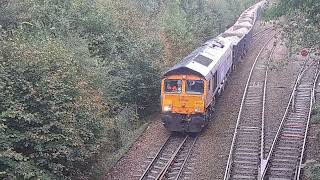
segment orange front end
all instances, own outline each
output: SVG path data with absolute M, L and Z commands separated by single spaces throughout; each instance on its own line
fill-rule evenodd
M 206 118 L 206 113 L 205 102 L 206 92 L 205 90 L 207 86 L 205 79 L 199 77 L 194 75 L 173 75 L 165 77 L 162 81 L 161 88 L 161 96 L 162 118 L 163 123 L 166 128 L 171 131 L 188 132 L 199 132 L 203 128 L 207 121 Z

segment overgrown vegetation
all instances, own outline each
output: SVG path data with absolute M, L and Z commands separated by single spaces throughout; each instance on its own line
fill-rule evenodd
M 270 8 L 266 14 L 267 18 L 272 19 L 281 17 L 285 19 L 284 23 L 282 23 L 283 27 L 283 37 L 285 38 L 286 46 L 289 47 L 290 54 L 295 54 L 299 52 L 304 48 L 308 49 L 309 53 L 311 49 L 312 58 L 319 61 L 319 57 L 320 43 L 320 35 L 319 31 L 320 27 L 320 1 L 316 0 L 273 0 Z M 308 179 L 319 179 L 320 169 L 319 167 L 320 161 L 319 159 L 307 167 L 305 173 Z M 319 103 L 313 110 L 312 122 L 316 123 L 320 123 L 319 116 Z M 320 134 L 318 134 L 318 147 L 320 144 Z
M 128 145 L 135 131 L 144 123 L 141 119 L 158 109 L 159 81 L 162 70 L 179 60 L 206 39 L 213 37 L 234 23 L 236 18 L 253 0 L 227 0 L 223 1 L 187 0 L 166 1 L 162 0 L 135 0 L 129 1 L 89 0 L 0 0 L 0 145 L 0 177 L 12 179 L 68 179 L 85 176 L 91 176 L 93 166 L 103 151 L 104 158 L 110 158 L 120 149 Z
M 282 24 L 284 38 L 287 40 L 286 46 L 290 48 L 290 53 L 293 54 L 297 52 L 300 52 L 302 48 L 313 49 L 312 53 L 319 49 L 319 43 L 320 35 L 319 31 L 320 27 L 320 2 L 317 0 L 275 0 L 271 1 L 269 10 L 265 12 L 265 16 L 268 20 L 282 17 L 286 20 Z

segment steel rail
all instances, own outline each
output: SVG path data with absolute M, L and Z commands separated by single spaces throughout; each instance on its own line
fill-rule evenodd
M 261 160 L 264 159 L 264 139 L 265 117 L 265 113 L 266 99 L 267 83 L 268 75 L 269 65 L 275 48 L 275 44 L 272 49 L 268 58 L 268 61 L 266 66 L 265 77 L 263 93 L 262 110 L 261 131 L 261 151 L 260 158 Z
M 315 94 L 316 84 L 318 80 L 320 72 L 318 67 L 315 77 L 315 79 L 313 84 L 313 88 L 311 93 L 311 97 L 310 106 L 308 117 L 306 128 L 306 130 L 303 143 L 302 151 L 301 151 L 299 163 L 298 170 L 297 174 L 296 179 L 299 180 L 300 176 L 302 163 L 305 149 L 305 147 L 307 139 L 308 131 L 311 117 L 313 105 L 314 105 Z
M 284 122 L 288 114 L 291 103 L 292 104 L 295 94 L 296 89 L 300 82 L 301 78 L 307 70 L 311 67 L 313 63 L 312 63 L 306 67 L 306 61 L 303 66 L 300 70 L 300 72 L 294 85 L 293 90 L 290 97 L 284 114 L 278 129 L 276 135 L 274 139 L 271 147 L 266 160 L 266 167 L 263 171 L 261 175 L 261 179 L 264 179 L 267 171 L 271 156 L 274 150 L 275 146 L 276 143 L 278 138 L 279 138 L 280 132 L 284 124 Z
M 224 180 L 226 180 L 230 178 L 230 173 L 231 169 L 232 159 L 234 148 L 236 140 L 238 129 L 240 122 L 240 120 L 243 109 L 244 104 L 249 86 L 251 79 L 252 74 L 256 64 L 260 56 L 265 48 L 274 37 L 277 33 L 275 33 L 272 37 L 267 40 L 267 41 L 261 49 L 255 59 L 250 71 L 249 76 L 246 83 L 245 89 L 243 94 L 239 111 L 235 129 L 233 138 L 230 150 L 226 168 L 225 171 Z
M 274 27 L 269 27 L 267 28 L 266 28 L 257 32 L 254 34 L 253 33 L 253 37 L 257 36 L 257 35 L 270 29 Z
M 182 142 L 181 142 L 179 146 L 171 157 L 170 159 L 159 174 L 156 178 L 156 180 L 160 180 L 164 179 L 164 177 L 170 166 L 176 157 L 179 152 L 182 148 L 185 143 L 189 137 L 190 136 L 186 136 Z
M 198 135 L 193 142 L 190 148 L 189 149 L 188 153 L 185 158 L 181 168 L 180 169 L 176 178 L 174 179 L 177 180 L 180 178 L 180 177 L 184 169 L 185 165 L 191 154 L 191 153 L 196 141 L 197 141 L 198 137 Z
M 267 33 L 269 32 L 270 33 L 274 30 L 276 29 L 272 27 L 268 29 L 267 30 L 260 33 L 259 34 L 261 34 L 263 36 Z M 256 38 L 258 39 L 254 39 L 251 44 L 255 43 L 261 38 Z M 258 35 L 258 34 L 256 35 L 257 37 Z M 254 37 L 256 36 L 251 36 Z M 268 31 L 269 30 L 271 31 Z
M 151 169 L 150 169 L 154 164 L 159 157 L 161 153 L 165 148 L 168 144 L 171 137 L 172 139 L 172 135 L 170 135 L 165 142 L 160 148 L 159 150 L 156 154 L 154 158 L 153 158 L 151 162 L 146 169 L 143 174 L 140 178 L 139 180 L 143 180 L 147 175 L 148 173 Z

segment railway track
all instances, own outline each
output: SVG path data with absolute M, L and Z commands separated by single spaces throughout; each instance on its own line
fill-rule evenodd
M 194 137 L 189 135 L 179 136 L 171 135 L 161 147 L 152 159 L 143 174 L 140 178 L 140 180 L 158 180 L 167 179 L 176 180 L 184 178 L 187 178 L 188 174 L 185 171 L 185 167 L 190 157 L 192 149 L 194 145 L 198 138 L 197 136 Z
M 262 179 L 299 179 L 301 167 L 308 130 L 309 123 L 314 99 L 315 88 L 319 75 L 319 69 L 312 63 L 306 66 L 305 66 L 299 74 L 288 104 L 280 125 L 272 145 L 265 163 L 265 167 L 262 173 Z
M 263 155 L 263 148 L 264 140 L 263 136 L 264 112 L 266 88 L 267 67 L 264 59 L 260 58 L 261 55 L 269 43 L 277 33 L 275 33 L 262 47 L 253 64 L 246 84 L 245 90 L 243 95 L 233 139 L 225 172 L 224 179 L 257 179 L 259 175 L 260 163 L 261 155 Z M 269 62 L 271 58 L 272 52 L 270 52 L 267 62 Z
M 269 30 L 272 30 L 274 28 L 272 27 L 269 27 L 265 28 L 253 34 L 253 37 L 255 37 L 260 34 L 263 33 L 264 33 Z

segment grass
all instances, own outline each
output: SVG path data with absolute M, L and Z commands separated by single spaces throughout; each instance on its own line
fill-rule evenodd
M 132 146 L 143 133 L 148 126 L 152 121 L 150 120 L 155 119 L 156 112 L 155 114 L 145 117 L 139 121 L 144 123 L 138 128 L 132 131 L 129 129 L 122 134 L 121 136 L 125 136 L 126 137 L 122 137 L 124 142 L 121 148 L 118 150 L 110 154 L 110 152 L 102 152 L 99 156 L 96 165 L 94 166 L 92 171 L 93 173 L 92 177 L 89 179 L 103 179 L 106 174 L 106 173 L 110 171 L 112 167 L 114 167 L 121 158 L 129 151 Z

